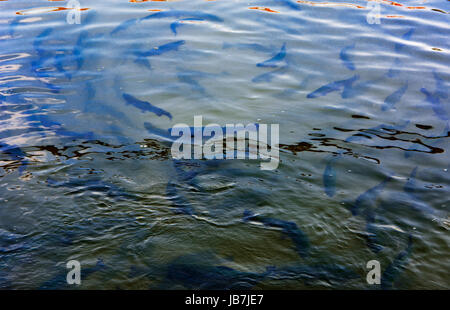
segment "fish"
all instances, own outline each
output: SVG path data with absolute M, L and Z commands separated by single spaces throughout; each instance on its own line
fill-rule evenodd
M 346 88 L 352 87 L 353 83 L 360 78 L 359 75 L 355 75 L 350 78 L 344 80 L 340 80 L 329 83 L 308 94 L 307 97 L 309 99 L 320 97 L 336 91 L 341 91 L 345 92 Z
M 415 28 L 412 28 L 404 34 L 402 36 L 402 40 L 410 40 L 415 30 Z M 394 48 L 396 52 L 400 52 L 401 50 L 405 45 L 404 43 L 396 43 L 394 47 Z
M 355 66 L 353 62 L 350 59 L 348 54 L 349 50 L 353 49 L 355 48 L 355 44 L 353 44 L 343 48 L 340 53 L 340 58 L 346 68 L 352 71 L 356 70 L 355 69 Z
M 129 94 L 125 93 L 124 92 L 123 97 L 125 100 L 127 105 L 131 105 L 137 108 L 143 112 L 151 112 L 155 114 L 160 117 L 164 115 L 165 116 L 167 116 L 171 121 L 172 119 L 172 115 L 168 112 L 151 104 L 151 103 L 146 101 L 142 101 L 136 98 Z
M 410 122 L 409 120 L 405 120 L 402 124 L 397 125 L 385 124 L 380 124 L 380 125 L 369 128 L 370 129 L 359 130 L 358 134 L 357 134 L 350 136 L 343 141 L 347 142 L 354 142 L 359 141 L 363 139 L 371 138 L 373 136 L 387 131 L 388 132 L 393 132 L 400 131 L 408 126 Z
M 396 279 L 406 267 L 410 256 L 412 252 L 413 244 L 413 238 L 411 234 L 408 237 L 408 242 L 406 248 L 400 252 L 386 268 L 384 272 L 382 273 L 381 278 L 381 289 L 391 289 L 393 286 Z
M 285 73 L 288 69 L 288 66 L 283 66 L 285 67 L 281 67 L 269 72 L 264 73 L 260 75 L 254 77 L 252 80 L 253 83 L 270 82 L 271 82 L 273 78 L 277 75 Z
M 155 13 L 151 14 L 140 19 L 140 21 L 148 20 L 152 19 L 173 18 L 178 18 L 176 19 L 185 18 L 196 18 L 210 21 L 215 22 L 223 22 L 223 19 L 215 15 L 202 12 L 198 11 L 173 10 L 172 10 L 168 11 L 162 11 Z
M 170 132 L 167 130 L 155 127 L 155 126 L 148 122 L 144 122 L 144 126 L 147 131 L 151 134 L 158 137 L 158 138 L 162 138 L 163 140 L 172 143 L 170 142 L 174 142 L 176 137 L 172 137 L 168 132 Z
M 256 64 L 257 67 L 264 67 L 271 68 L 275 68 L 277 67 L 277 63 L 281 62 L 286 56 L 286 43 L 283 43 L 283 44 L 279 52 L 271 58 L 263 62 L 259 63 Z
M 113 29 L 110 34 L 113 35 L 121 31 L 123 31 L 136 24 L 140 21 L 140 20 L 136 18 L 132 18 L 132 19 L 127 20 L 123 22 Z
M 282 233 L 291 239 L 295 246 L 297 252 L 300 256 L 304 258 L 308 256 L 309 252 L 310 245 L 308 236 L 302 231 L 298 227 L 296 223 L 267 217 L 263 217 L 258 215 L 253 214 L 250 210 L 245 210 L 243 216 L 243 221 L 246 222 L 251 221 L 255 222 L 259 222 L 263 224 L 267 227 L 280 228 L 282 229 Z
M 59 273 L 51 279 L 47 281 L 40 285 L 39 290 L 50 290 L 67 289 L 71 286 L 67 282 L 67 276 L 68 270 L 64 270 L 63 272 Z M 94 267 L 86 268 L 81 267 L 80 273 L 81 272 L 80 276 L 82 281 L 89 277 L 92 273 L 98 272 L 107 268 L 102 259 L 99 258 L 95 266 Z
M 78 38 L 75 46 L 73 50 L 73 54 L 75 58 L 75 60 L 77 64 L 77 70 L 80 70 L 84 62 L 84 57 L 82 57 L 83 45 L 84 47 L 85 42 L 88 37 L 88 33 L 86 30 L 82 30 Z
M 381 107 L 381 110 L 384 111 L 394 108 L 395 104 L 396 104 L 400 101 L 402 97 L 405 93 L 408 88 L 408 83 L 405 84 L 405 85 L 401 87 L 397 90 L 385 98 L 384 103 Z
M 440 101 L 440 97 L 434 93 L 429 92 L 426 88 L 421 88 L 420 90 L 426 97 L 425 101 L 426 100 L 431 106 L 433 111 L 438 118 L 442 120 L 448 121 L 449 119 L 446 112 L 444 108 L 441 104 Z
M 375 186 L 369 189 L 365 192 L 358 196 L 354 203 L 351 205 L 350 210 L 353 216 L 359 215 L 362 209 L 366 209 L 369 208 L 374 209 L 374 207 L 377 197 L 386 186 L 389 181 L 392 180 L 392 176 L 387 176 L 382 182 Z
M 146 52 L 141 52 L 140 54 L 145 57 L 157 56 L 171 51 L 178 50 L 180 46 L 181 46 L 185 44 L 185 40 L 178 40 L 180 41 L 176 41 L 165 44 Z
M 177 35 L 177 28 L 181 26 L 187 24 L 184 22 L 189 21 L 205 21 L 205 19 L 199 18 L 185 18 L 183 19 L 178 20 L 174 22 L 170 25 L 170 27 L 171 31 L 175 34 L 173 35 Z
M 448 89 L 445 85 L 445 83 L 443 79 L 437 74 L 436 70 L 434 70 L 432 71 L 435 82 L 435 95 L 441 99 L 446 99 L 448 98 L 448 94 L 447 89 Z

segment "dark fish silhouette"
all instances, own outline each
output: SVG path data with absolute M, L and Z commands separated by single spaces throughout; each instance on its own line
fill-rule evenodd
M 350 210 L 353 216 L 359 215 L 363 209 L 375 209 L 376 200 L 378 196 L 392 178 L 391 176 L 387 176 L 382 182 L 375 186 L 358 196 L 354 203 L 351 205 Z
M 164 140 L 168 142 L 172 142 L 175 141 L 176 137 L 172 137 L 168 132 L 168 130 L 158 128 L 154 126 L 150 123 L 146 122 L 144 122 L 144 126 L 147 131 L 151 134 L 163 139 Z
M 426 96 L 426 100 L 431 106 L 435 114 L 439 119 L 447 121 L 450 120 L 443 105 L 441 104 L 440 99 L 447 99 L 448 97 L 447 89 L 444 84 L 444 82 L 433 69 L 433 76 L 435 80 L 436 90 L 432 93 L 425 88 L 421 88 L 421 92 Z
M 123 31 L 136 24 L 140 20 L 136 18 L 135 18 L 124 21 L 115 28 L 112 30 L 110 34 L 112 35 L 117 33 L 121 31 Z
M 296 223 L 267 217 L 263 217 L 258 215 L 254 215 L 250 210 L 245 210 L 243 217 L 244 222 L 253 221 L 259 222 L 263 224 L 268 227 L 280 228 L 282 229 L 282 233 L 289 237 L 295 245 L 297 253 L 301 256 L 304 257 L 308 256 L 310 247 L 309 240 L 306 234 L 299 229 Z
M 353 83 L 357 80 L 359 79 L 359 75 L 354 75 L 354 76 L 348 79 L 336 81 L 325 85 L 310 93 L 307 96 L 308 99 L 324 96 L 332 92 L 339 91 L 345 91 L 347 87 L 348 88 L 351 88 Z
M 168 117 L 170 119 L 172 119 L 172 115 L 168 112 L 162 109 L 155 106 L 148 102 L 139 100 L 131 95 L 125 93 L 124 92 L 123 97 L 125 100 L 127 105 L 131 105 L 137 108 L 143 112 L 151 112 L 155 114 L 160 117 L 164 115 Z
M 383 105 L 381 106 L 381 110 L 384 111 L 391 109 L 400 101 L 402 97 L 405 93 L 408 88 L 408 84 L 406 82 L 406 84 L 397 90 L 393 93 L 386 97 L 386 98 Z
M 444 108 L 441 104 L 440 102 L 440 98 L 436 93 L 432 93 L 425 89 L 426 88 L 421 88 L 421 92 L 426 96 L 426 100 L 431 106 L 435 114 L 439 119 L 443 120 L 448 121 L 449 119 Z
M 176 41 L 165 44 L 146 52 L 142 52 L 141 55 L 145 57 L 157 56 L 171 51 L 177 50 L 180 46 L 185 44 L 185 40 L 179 40 L 181 41 Z
M 348 54 L 349 50 L 350 50 L 355 48 L 355 44 L 353 44 L 343 48 L 340 53 L 340 58 L 342 61 L 344 66 L 348 69 L 353 71 L 355 70 L 355 66 L 353 62 L 351 61 L 349 56 Z
M 396 279 L 399 275 L 405 269 L 412 251 L 413 243 L 413 239 L 412 235 L 409 235 L 407 247 L 397 255 L 394 259 L 388 266 L 382 274 L 381 279 L 381 289 L 391 289 Z
M 43 283 L 39 288 L 41 290 L 50 290 L 69 289 L 71 286 L 67 282 L 67 274 L 69 270 L 67 269 L 57 275 L 51 279 Z M 104 264 L 102 259 L 98 259 L 96 266 L 88 268 L 84 268 L 81 265 L 81 272 L 80 276 L 82 281 L 88 278 L 92 274 L 96 272 L 100 271 L 106 268 L 106 265 Z
M 206 19 L 198 18 L 186 18 L 178 20 L 174 22 L 170 25 L 171 32 L 172 31 L 176 36 L 177 34 L 177 28 L 181 26 L 187 24 L 184 22 L 189 21 L 203 21 Z
M 402 36 L 402 40 L 410 40 L 415 30 L 415 28 L 412 28 L 403 35 Z M 396 52 L 400 52 L 401 50 L 405 45 L 404 43 L 396 43 L 395 46 L 395 50 Z
M 278 63 L 282 61 L 285 58 L 286 54 L 286 43 L 284 43 L 281 48 L 279 52 L 276 55 L 269 59 L 256 65 L 257 67 L 261 67 L 276 68 Z
M 193 11 L 175 10 L 171 10 L 169 11 L 163 11 L 151 14 L 145 17 L 141 18 L 142 22 L 144 20 L 154 19 L 169 18 L 178 18 L 176 19 L 185 18 L 195 18 L 216 22 L 223 22 L 223 19 L 215 15 L 202 12 L 198 11 Z

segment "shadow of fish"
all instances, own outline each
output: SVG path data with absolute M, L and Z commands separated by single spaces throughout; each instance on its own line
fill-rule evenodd
M 406 83 L 405 85 L 401 87 L 397 90 L 385 98 L 384 103 L 381 107 L 381 110 L 384 111 L 394 108 L 395 104 L 396 104 L 400 101 L 402 97 L 405 93 L 408 88 L 408 84 Z
M 359 79 L 359 75 L 355 75 L 351 77 L 351 78 L 343 80 L 336 81 L 325 85 L 310 93 L 307 96 L 308 99 L 324 96 L 332 92 L 338 91 L 342 91 L 344 92 L 347 88 L 351 88 L 353 83 Z
M 413 236 L 409 234 L 407 247 L 397 255 L 394 259 L 388 266 L 382 274 L 381 279 L 381 289 L 389 289 L 393 288 L 394 283 L 396 279 L 401 273 L 405 269 L 412 251 L 413 243 Z
M 259 67 L 276 68 L 281 61 L 286 57 L 286 43 L 283 43 L 283 44 L 279 52 L 271 58 L 267 60 L 260 63 L 257 63 L 256 66 Z
M 344 66 L 348 69 L 352 71 L 356 70 L 355 69 L 355 66 L 353 62 L 351 61 L 349 56 L 348 53 L 351 50 L 355 48 L 355 44 L 353 44 L 343 48 L 340 52 L 340 58 Z
M 186 25 L 186 22 L 189 21 L 205 21 L 205 19 L 201 18 L 186 18 L 178 20 L 174 22 L 170 25 L 171 32 L 172 31 L 176 37 L 177 34 L 177 28 L 178 28 L 183 25 Z
M 246 222 L 252 221 L 253 222 L 259 222 L 263 224 L 267 227 L 280 228 L 282 229 L 282 233 L 291 239 L 295 246 L 297 253 L 303 258 L 308 256 L 310 246 L 309 239 L 305 233 L 299 229 L 296 223 L 267 217 L 263 217 L 258 215 L 254 215 L 251 211 L 245 209 L 243 216 L 243 221 Z
M 416 178 L 418 167 L 415 167 L 411 172 L 406 183 L 405 184 L 403 189 L 404 191 L 413 201 L 410 205 L 413 209 L 417 210 L 424 213 L 425 214 L 436 214 L 436 212 L 434 208 L 433 208 L 419 197 L 416 190 L 417 190 Z
M 170 119 L 172 119 L 172 115 L 168 112 L 151 104 L 151 103 L 144 101 L 142 101 L 124 92 L 123 97 L 125 100 L 127 105 L 131 105 L 137 108 L 143 112 L 151 112 L 155 114 L 160 117 L 164 115 L 168 117 Z
M 63 271 L 51 279 L 43 283 L 38 289 L 41 290 L 52 290 L 69 289 L 74 287 L 67 283 L 67 276 L 68 270 Z M 103 262 L 103 260 L 99 258 L 95 266 L 94 267 L 86 268 L 81 267 L 80 274 L 81 281 L 85 280 L 92 274 L 103 270 L 107 267 Z

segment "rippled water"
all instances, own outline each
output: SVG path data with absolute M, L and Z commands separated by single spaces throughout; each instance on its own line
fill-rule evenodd
M 81 0 L 81 24 L 67 23 L 66 1 L 0 1 L 0 288 L 166 289 L 197 288 L 311 289 L 324 288 L 377 289 L 366 282 L 367 261 L 379 260 L 382 272 L 382 288 L 411 289 L 449 289 L 449 102 L 449 1 L 342 1 L 328 2 L 279 0 L 267 1 L 91 1 Z M 165 130 L 178 123 L 193 124 L 194 115 L 202 115 L 205 123 L 251 123 L 280 124 L 280 165 L 275 171 L 262 171 L 256 160 L 205 161 L 193 160 L 176 161 L 171 158 L 170 144 L 164 137 Z M 82 264 L 82 285 L 73 287 L 66 284 L 66 263 L 74 258 Z M 158 115 L 126 103 L 124 93 L 150 103 L 168 113 Z M 380 23 L 368 23 L 368 14 L 379 3 Z

